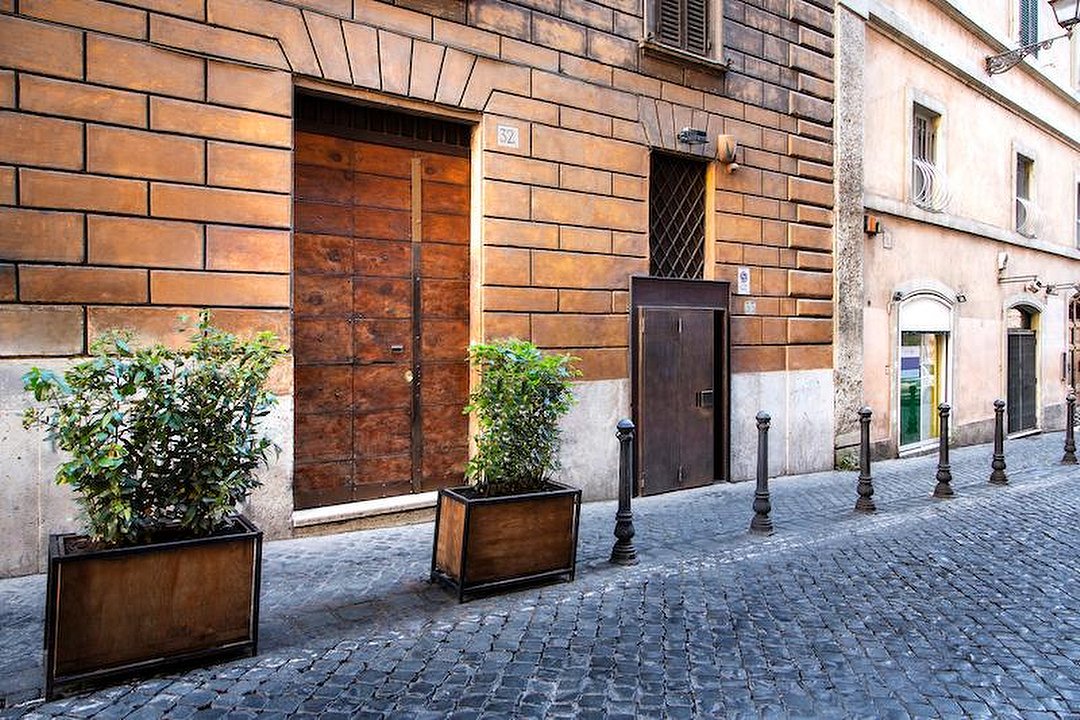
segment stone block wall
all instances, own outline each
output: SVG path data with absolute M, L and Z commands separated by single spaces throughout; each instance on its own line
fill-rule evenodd
M 795 373 L 832 367 L 832 4 L 826 0 L 724 0 L 722 70 L 641 50 L 644 20 L 641 0 L 399 0 L 393 3 L 370 0 L 0 0 L 0 356 L 15 367 L 49 356 L 79 356 L 99 331 L 118 325 L 134 328 L 142 338 L 176 341 L 175 317 L 199 307 L 213 307 L 221 324 L 236 330 L 271 329 L 289 342 L 293 95 L 296 87 L 412 111 L 445 114 L 474 124 L 474 334 L 519 336 L 580 356 L 584 381 L 629 381 L 628 277 L 648 272 L 648 173 L 652 149 L 715 157 L 717 134 L 732 134 L 740 145 L 734 174 L 713 163 L 706 277 L 733 281 L 740 266 L 751 269 L 751 294 L 733 299 L 733 373 Z M 675 138 L 685 125 L 708 129 L 709 144 L 690 148 Z M 609 427 L 594 430 L 610 466 L 618 458 Z M 518 130 L 517 148 L 498 143 L 499 126 Z M 603 416 L 629 413 L 624 387 L 613 404 Z M 282 372 L 276 389 L 291 393 L 290 373 Z

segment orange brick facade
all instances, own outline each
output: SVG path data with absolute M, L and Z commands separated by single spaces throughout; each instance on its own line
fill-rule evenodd
M 292 165 L 292 98 L 295 83 L 428 113 L 444 111 L 478 124 L 482 176 L 477 229 L 482 239 L 480 302 L 484 335 L 518 334 L 579 355 L 587 379 L 628 377 L 627 277 L 647 273 L 649 148 L 683 151 L 674 134 L 689 125 L 733 135 L 740 143 L 738 172 L 715 171 L 706 277 L 734 281 L 738 266 L 751 268 L 751 295 L 733 302 L 733 372 L 831 367 L 832 328 L 832 18 L 828 3 L 815 0 L 729 1 L 725 5 L 723 57 L 728 73 L 641 53 L 644 14 L 639 0 L 560 3 L 543 0 L 387 4 L 370 0 L 130 2 L 24 0 L 0 18 L 0 355 L 77 355 L 110 315 L 150 337 L 160 336 L 162 315 L 194 307 L 245 308 L 244 321 L 288 332 Z M 520 129 L 519 148 L 499 147 L 494 136 L 500 123 Z

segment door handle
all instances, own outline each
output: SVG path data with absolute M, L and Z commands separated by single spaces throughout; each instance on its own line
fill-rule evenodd
M 714 392 L 712 388 L 707 389 L 700 390 L 695 393 L 695 406 L 701 408 L 714 408 Z

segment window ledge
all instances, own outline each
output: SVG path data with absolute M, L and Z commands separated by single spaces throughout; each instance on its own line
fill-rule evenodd
M 643 53 L 669 60 L 675 60 L 696 65 L 719 74 L 725 73 L 728 69 L 730 63 L 703 56 L 659 43 L 649 37 L 639 40 L 639 47 Z

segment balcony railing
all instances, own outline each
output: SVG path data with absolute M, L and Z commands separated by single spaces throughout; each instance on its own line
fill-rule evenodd
M 1039 232 L 1041 224 L 1041 213 L 1038 207 L 1032 200 L 1024 198 L 1016 197 L 1016 231 L 1021 234 L 1027 237 L 1036 237 Z
M 942 212 L 952 200 L 947 177 L 943 170 L 932 163 L 921 159 L 913 159 L 913 200 L 914 204 L 924 209 L 934 212 Z

